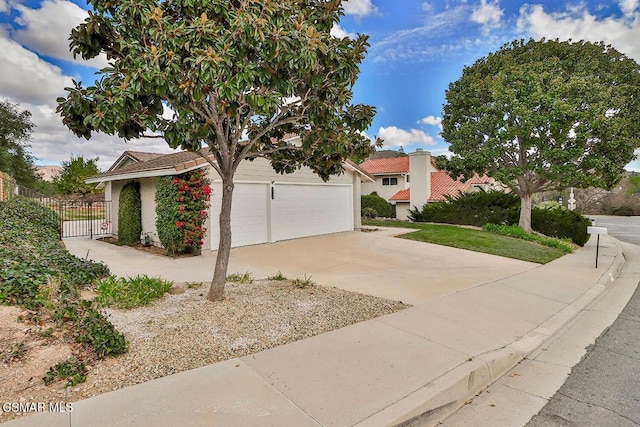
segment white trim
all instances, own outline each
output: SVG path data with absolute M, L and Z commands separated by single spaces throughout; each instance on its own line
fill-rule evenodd
M 274 181 L 272 182 L 276 185 L 294 185 L 315 186 L 335 186 L 352 187 L 352 184 L 336 183 L 316 183 L 294 182 L 278 181 Z
M 370 182 L 375 182 L 375 178 L 373 178 L 373 174 L 368 175 L 362 171 L 348 163 L 349 162 L 343 162 L 343 166 L 348 170 L 352 172 L 354 172 L 358 174 L 367 181 Z

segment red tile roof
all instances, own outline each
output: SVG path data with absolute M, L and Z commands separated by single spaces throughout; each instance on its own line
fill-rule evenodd
M 390 198 L 389 200 L 394 201 L 409 201 L 410 199 L 410 189 L 405 189 L 399 191 Z
M 380 159 L 372 160 L 368 160 L 360 164 L 360 167 L 368 173 L 372 175 L 380 174 L 407 173 L 409 172 L 409 156 L 403 156 L 403 157 Z
M 442 201 L 446 200 L 445 195 L 456 196 L 460 193 L 464 193 L 469 188 L 471 184 L 470 180 L 464 183 L 459 180 L 453 180 L 445 171 L 431 172 L 431 194 L 428 201 Z
M 479 177 L 477 174 L 466 182 L 458 180 L 454 180 L 444 171 L 431 172 L 431 194 L 428 200 L 429 202 L 442 201 L 446 200 L 446 196 L 456 196 L 460 193 L 465 193 L 473 184 L 488 184 L 495 180 L 486 176 Z M 404 189 L 393 195 L 389 200 L 391 201 L 410 202 L 410 189 Z

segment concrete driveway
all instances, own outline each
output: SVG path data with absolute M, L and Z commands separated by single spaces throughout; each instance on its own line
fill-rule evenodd
M 250 271 L 258 280 L 279 272 L 290 278 L 309 276 L 315 283 L 405 302 L 415 305 L 440 296 L 518 274 L 537 267 L 537 264 L 452 248 L 396 238 L 392 236 L 405 231 L 397 229 L 382 229 L 372 232 L 348 232 L 238 248 L 232 250 L 228 273 Z M 215 263 L 216 251 L 205 251 L 202 256 L 177 259 L 172 259 L 84 238 L 65 239 L 66 247 L 77 256 L 105 262 L 114 274 L 122 276 L 133 276 L 140 274 L 163 277 L 177 282 L 198 281 L 210 281 Z

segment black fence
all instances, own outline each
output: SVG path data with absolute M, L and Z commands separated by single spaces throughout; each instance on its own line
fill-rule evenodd
M 113 233 L 111 201 L 102 200 L 100 195 L 75 196 L 67 198 L 46 196 L 24 187 L 17 185 L 8 193 L 7 197 L 24 197 L 39 202 L 51 209 L 52 215 L 56 215 L 60 225 L 60 232 L 61 238 L 86 236 L 92 238 L 96 236 L 107 236 Z
M 43 203 L 56 212 L 60 221 L 61 237 L 76 237 L 87 236 L 91 238 L 102 235 L 112 235 L 111 201 L 55 200 L 51 200 Z

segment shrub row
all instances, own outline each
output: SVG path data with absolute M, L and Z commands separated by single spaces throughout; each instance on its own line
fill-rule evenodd
M 446 202 L 425 204 L 421 209 L 411 208 L 409 215 L 410 219 L 417 222 L 427 222 L 469 225 L 481 227 L 487 224 L 517 225 L 519 221 L 520 199 L 516 194 L 495 191 L 489 192 L 479 191 L 471 193 L 462 194 L 456 197 L 448 197 Z M 532 229 L 549 237 L 555 237 L 560 239 L 569 238 L 576 244 L 583 246 L 590 238 L 586 232 L 587 226 L 591 225 L 589 219 L 576 212 L 561 208 L 542 208 L 532 207 Z

